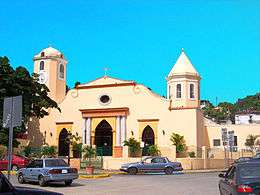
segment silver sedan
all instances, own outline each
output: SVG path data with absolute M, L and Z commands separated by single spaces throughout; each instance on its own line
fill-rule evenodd
M 73 168 L 70 168 L 68 164 L 62 159 L 56 158 L 47 158 L 43 159 L 37 159 L 32 161 L 24 168 L 20 169 L 17 173 L 18 177 L 18 181 L 19 183 L 23 183 L 28 181 L 39 182 L 40 186 L 44 186 L 49 182 L 65 182 L 66 186 L 70 185 L 74 181 L 73 180 L 78 178 L 78 173 L 77 169 Z

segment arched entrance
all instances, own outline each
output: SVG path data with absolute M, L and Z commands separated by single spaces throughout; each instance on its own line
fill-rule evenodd
M 150 145 L 154 145 L 155 141 L 154 140 L 154 132 L 152 128 L 148 125 L 144 128 L 142 135 L 142 142 L 144 143 L 144 147 L 142 151 L 142 155 L 145 156 L 149 155 L 148 150 L 148 149 Z
M 69 154 L 69 143 L 66 142 L 66 139 L 68 135 L 68 131 L 64 128 L 63 128 L 60 133 L 59 136 L 58 154 L 60 156 L 68 156 Z
M 113 137 L 112 128 L 109 123 L 105 120 L 102 120 L 98 125 L 95 130 L 95 140 L 94 144 L 96 145 L 97 151 L 97 155 L 108 156 L 112 156 Z

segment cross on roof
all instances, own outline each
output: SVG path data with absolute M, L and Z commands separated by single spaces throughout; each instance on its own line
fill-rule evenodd
M 108 73 L 109 68 L 105 67 L 103 68 L 104 72 L 104 76 L 106 77 L 107 75 L 107 71 Z

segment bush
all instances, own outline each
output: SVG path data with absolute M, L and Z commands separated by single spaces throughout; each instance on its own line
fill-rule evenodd
M 57 153 L 57 148 L 56 146 L 52 146 L 44 145 L 46 146 L 42 146 L 41 151 L 41 155 L 45 157 L 55 157 Z
M 73 158 L 81 158 L 82 156 L 82 143 L 78 143 L 80 144 L 74 144 L 73 146 L 73 150 L 72 148 L 73 152 Z
M 137 157 L 141 155 L 141 151 L 140 142 L 139 142 L 133 138 L 129 138 L 128 140 L 124 141 L 124 146 L 128 146 L 129 147 L 130 157 Z
M 188 152 L 189 157 L 191 158 L 195 158 L 195 152 L 193 150 L 192 152 Z
M 150 145 L 148 148 L 148 154 L 151 156 L 159 156 L 161 153 L 157 146 L 155 145 Z
M 2 159 L 6 153 L 7 152 L 7 148 L 5 146 L 1 145 L 0 146 L 0 159 Z

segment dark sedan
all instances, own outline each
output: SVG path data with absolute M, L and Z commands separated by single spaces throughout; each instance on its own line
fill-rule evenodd
M 219 177 L 221 177 L 219 184 L 220 195 L 247 195 L 245 194 L 251 195 L 260 195 L 260 160 L 249 160 L 249 161 L 238 163 L 233 164 L 228 170 L 227 172 L 223 174 L 223 173 L 219 174 Z
M 0 194 L 3 195 L 63 195 L 60 193 L 52 192 L 44 190 L 37 189 L 24 187 L 13 187 L 12 185 L 7 179 L 0 171 Z
M 177 162 L 172 162 L 166 157 L 148 157 L 146 158 L 140 162 L 123 164 L 120 170 L 128 173 L 133 175 L 139 172 L 164 172 L 167 174 L 172 174 L 174 170 L 175 171 L 182 171 L 183 169 L 181 163 Z

